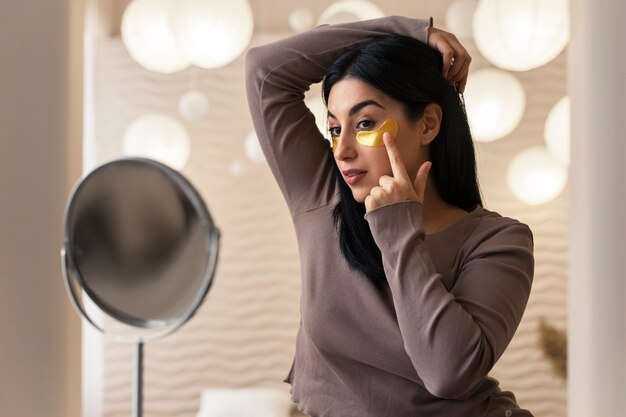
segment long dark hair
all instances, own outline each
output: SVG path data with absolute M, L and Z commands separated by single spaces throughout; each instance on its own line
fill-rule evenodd
M 462 99 L 453 86 L 441 75 L 442 57 L 438 52 L 419 41 L 405 36 L 394 35 L 384 37 L 355 46 L 342 54 L 328 68 L 323 84 L 323 98 L 326 105 L 332 87 L 339 81 L 348 77 L 356 78 L 373 86 L 403 104 L 405 114 L 410 121 L 420 119 L 427 104 L 436 103 L 441 107 L 443 115 L 438 135 L 429 145 L 430 159 L 432 166 L 429 175 L 433 180 L 442 199 L 450 204 L 469 211 L 482 202 L 477 178 L 474 148 Z M 361 272 L 376 283 L 386 283 L 381 253 L 375 242 L 365 218 L 365 205 L 355 200 L 349 187 L 342 178 L 330 150 L 334 176 L 338 183 L 341 200 L 333 210 L 335 224 L 339 233 L 339 242 L 343 256 L 351 267 Z

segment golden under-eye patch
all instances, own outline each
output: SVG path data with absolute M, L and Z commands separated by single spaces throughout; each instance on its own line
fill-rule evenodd
M 386 132 L 391 133 L 390 134 L 394 139 L 397 135 L 398 129 L 398 125 L 396 119 L 386 119 L 379 128 L 371 131 L 361 131 L 357 133 L 356 138 L 359 143 L 365 146 L 373 147 L 377 147 L 384 146 L 383 135 Z
M 356 136 L 357 141 L 362 145 L 370 147 L 379 147 L 384 146 L 383 135 L 386 132 L 390 133 L 393 138 L 397 137 L 398 125 L 396 119 L 386 119 L 378 129 L 358 132 Z M 333 137 L 331 143 L 332 150 L 335 151 L 339 138 L 337 137 Z

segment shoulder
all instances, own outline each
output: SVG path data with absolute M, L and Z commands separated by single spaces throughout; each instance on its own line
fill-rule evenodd
M 476 224 L 476 234 L 484 234 L 488 236 L 495 233 L 506 231 L 509 233 L 523 233 L 532 237 L 532 231 L 528 225 L 514 218 L 502 215 L 496 211 L 492 211 L 480 206 L 477 209 L 475 226 Z
M 488 253 L 500 253 L 514 251 L 532 256 L 534 245 L 534 237 L 532 231 L 528 225 L 514 218 L 501 215 L 497 212 L 489 210 L 479 206 L 472 220 L 471 232 L 466 237 L 464 247 L 466 254 L 471 258 L 482 256 Z

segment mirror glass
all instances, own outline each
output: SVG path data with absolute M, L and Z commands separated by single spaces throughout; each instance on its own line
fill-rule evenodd
M 158 162 L 142 158 L 125 158 L 102 165 L 85 177 L 76 188 L 68 205 L 66 216 L 66 250 L 69 266 L 82 288 L 97 306 L 118 321 L 135 327 L 152 328 L 181 324 L 189 318 L 204 299 L 211 283 L 217 256 L 217 231 L 205 206 L 194 187 L 178 172 Z

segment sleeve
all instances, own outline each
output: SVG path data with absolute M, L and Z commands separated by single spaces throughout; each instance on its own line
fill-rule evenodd
M 460 270 L 453 288 L 449 291 L 443 284 L 442 277 L 435 269 L 424 239 L 421 203 L 406 201 L 380 207 L 366 214 L 374 238 L 382 253 L 384 268 L 389 284 L 405 349 L 427 390 L 435 396 L 450 399 L 465 399 L 471 395 L 480 380 L 486 376 L 508 345 L 520 322 L 530 294 L 534 269 L 533 236 L 527 225 L 513 220 L 500 222 L 479 233 L 480 243 L 472 243 L 472 248 Z
M 390 34 L 402 34 L 426 42 L 430 20 L 419 20 L 394 16 L 379 19 L 339 25 L 327 25 L 263 46 L 250 49 L 246 56 L 246 85 L 248 101 L 253 123 L 263 152 L 293 216 L 329 203 L 335 187 L 331 172 L 332 166 L 328 157 L 329 145 L 317 128 L 313 116 L 304 103 L 304 94 L 311 84 L 319 82 L 323 79 L 327 68 L 340 53 L 356 44 Z

